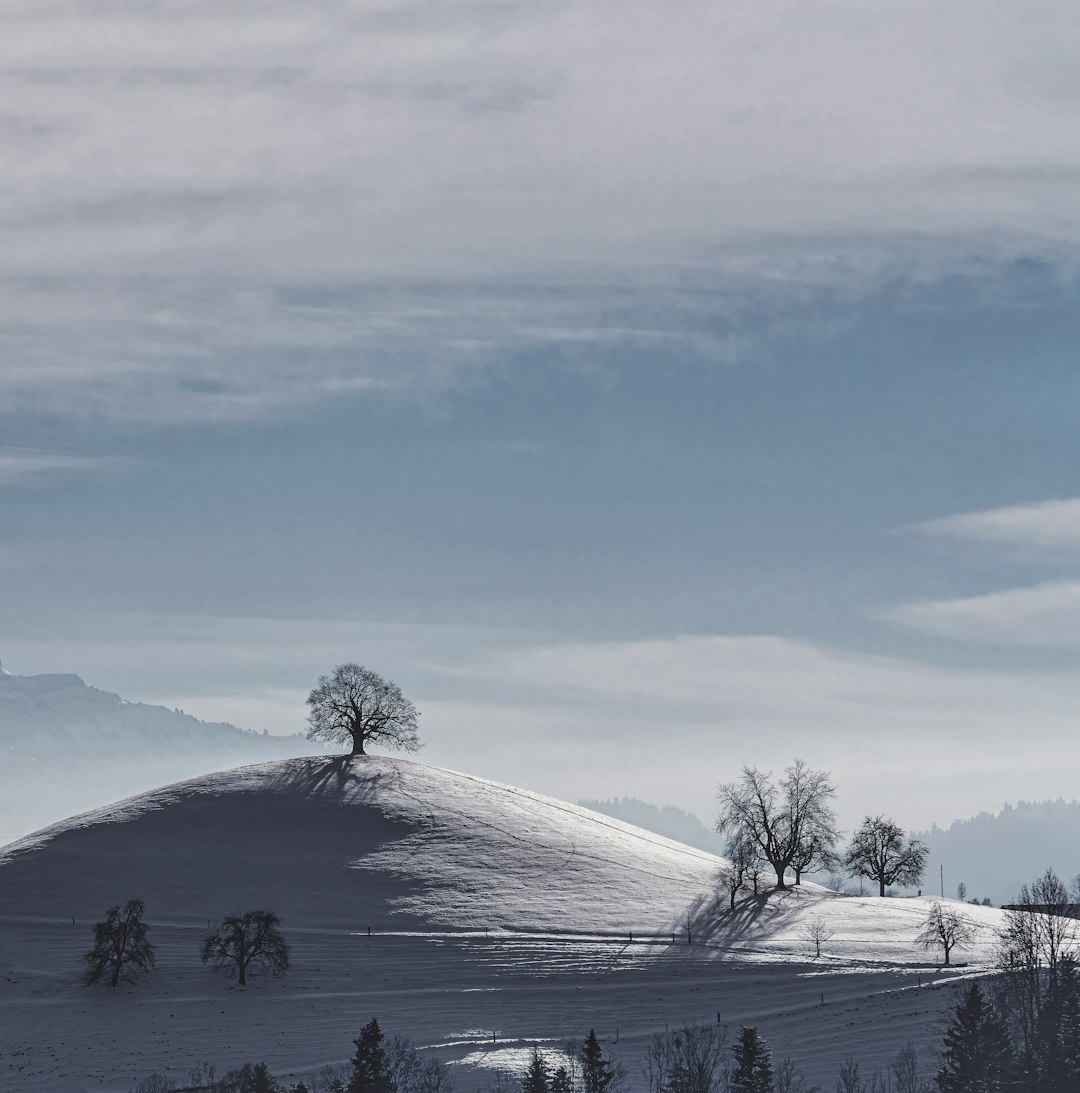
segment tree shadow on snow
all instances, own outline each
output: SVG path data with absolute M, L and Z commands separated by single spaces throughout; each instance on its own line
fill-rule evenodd
M 393 792 L 401 782 L 398 770 L 374 767 L 370 762 L 371 756 L 345 755 L 310 759 L 304 766 L 296 768 L 282 778 L 283 787 L 310 797 L 338 796 L 352 803 L 373 803 L 386 792 Z
M 703 893 L 688 908 L 689 919 L 692 925 L 694 943 L 722 949 L 767 940 L 787 924 L 790 916 L 797 909 L 797 894 L 792 890 L 781 892 L 771 890 L 755 896 L 747 896 L 736 901 L 734 909 L 730 908 L 728 898 L 714 893 Z

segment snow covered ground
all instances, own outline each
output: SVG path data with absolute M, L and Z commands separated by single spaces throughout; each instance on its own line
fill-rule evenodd
M 554 1045 L 595 1028 L 624 1062 L 636 1089 L 641 1053 L 651 1034 L 688 1021 L 758 1024 L 779 1056 L 791 1054 L 813 1078 L 829 1083 L 846 1055 L 880 1066 L 907 1040 L 931 1046 L 959 978 L 986 970 L 999 910 L 963 907 L 980 932 L 966 968 L 944 971 L 913 943 L 929 900 L 840 897 L 814 886 L 743 900 L 732 914 L 711 893 L 718 858 L 574 805 L 463 774 L 381 757 L 316 757 L 246 767 L 169 786 L 69 820 L 0 849 L 0 1089 L 30 1092 L 123 1091 L 153 1068 L 179 1077 L 204 1058 L 224 1068 L 263 1058 L 280 1074 L 305 1074 L 350 1055 L 350 1041 L 370 1017 L 461 1064 L 458 1089 L 481 1089 L 484 1068 L 513 1065 L 533 1043 Z M 283 979 L 255 979 L 245 991 L 211 973 L 197 960 L 201 936 L 222 914 L 259 907 L 277 911 L 293 948 L 292 969 Z M 147 981 L 113 993 L 79 986 L 80 957 L 104 908 L 136 895 L 144 900 L 159 964 Z M 810 918 L 823 919 L 831 936 L 816 960 L 804 935 Z

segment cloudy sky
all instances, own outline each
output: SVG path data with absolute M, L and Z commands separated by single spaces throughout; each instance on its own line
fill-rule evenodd
M 797 754 L 836 773 L 845 820 L 885 807 L 912 826 L 1022 799 L 1075 794 L 1080 751 L 1080 271 L 1080 13 L 1064 0 L 882 4 L 858 0 L 577 0 L 315 0 L 301 5 L 263 0 L 7 0 L 0 22 L 0 654 L 16 673 L 71 671 L 108 690 L 275 732 L 302 729 L 306 691 L 337 662 L 356 659 L 396 679 L 421 708 L 427 759 L 569 797 L 633 794 L 711 814 L 715 785 L 747 763 L 777 768 Z

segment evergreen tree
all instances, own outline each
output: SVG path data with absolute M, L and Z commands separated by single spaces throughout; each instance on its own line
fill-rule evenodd
M 611 1063 L 604 1058 L 601 1046 L 594 1029 L 591 1029 L 580 1049 L 580 1057 L 582 1065 L 582 1083 L 583 1093 L 607 1093 L 615 1081 L 615 1072 Z
M 1080 983 L 1071 960 L 1066 960 L 1059 966 L 1053 985 L 1046 991 L 1041 1009 L 1037 1018 L 1031 1050 L 1023 1053 L 1018 1068 L 1018 1088 L 1039 1093 L 1076 1093 L 1080 1088 Z
M 347 1093 L 392 1093 L 392 1085 L 388 1057 L 383 1045 L 384 1035 L 376 1018 L 362 1028 L 359 1038 L 353 1042 L 356 1049 L 352 1062 L 353 1072 L 347 1088 Z
M 144 905 L 141 899 L 130 899 L 121 911 L 119 906 L 107 908 L 105 919 L 94 926 L 94 946 L 83 958 L 86 969 L 83 982 L 87 986 L 104 981 L 115 990 L 121 980 L 131 978 L 136 973 L 149 970 L 155 963 L 155 947 L 147 940 L 147 927 L 143 921 Z
M 522 1077 L 522 1093 L 551 1093 L 551 1082 L 546 1057 L 538 1048 L 534 1047 L 529 1063 Z
M 773 1072 L 770 1053 L 766 1043 L 758 1034 L 756 1028 L 743 1026 L 738 1042 L 733 1047 L 735 1068 L 731 1084 L 731 1093 L 774 1093 Z
M 936 1077 L 937 1086 L 942 1093 L 996 1093 L 1009 1088 L 1011 1057 L 1006 1030 L 991 1008 L 977 982 L 966 989 L 956 1007 L 945 1035 L 942 1056 L 943 1064 Z

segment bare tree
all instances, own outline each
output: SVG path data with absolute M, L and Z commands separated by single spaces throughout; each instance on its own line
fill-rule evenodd
M 365 754 L 365 743 L 377 743 L 394 749 L 416 752 L 421 746 L 418 736 L 418 712 L 397 686 L 364 666 L 350 663 L 337 666 L 331 675 L 320 677 L 319 684 L 306 699 L 309 709 L 307 738 L 332 743 L 349 743 L 353 755 Z
M 653 1036 L 646 1049 L 642 1070 L 649 1093 L 719 1093 L 722 1079 L 721 1072 L 725 1034 L 720 1026 L 706 1024 L 684 1027 Z
M 974 943 L 976 927 L 966 916 L 954 908 L 944 906 L 940 901 L 934 900 L 924 921 L 923 928 L 916 938 L 916 943 L 927 949 L 942 949 L 945 965 L 950 965 L 950 955 L 953 949 L 970 948 Z
M 815 958 L 820 958 L 822 945 L 830 940 L 834 936 L 834 932 L 825 919 L 819 916 L 815 916 L 809 920 L 802 932 L 802 938 L 813 945 Z
M 1015 903 L 1005 911 L 998 935 L 997 966 L 1004 973 L 997 987 L 1007 1003 L 1003 1008 L 1018 1031 L 1020 1040 L 1028 1051 L 1034 1049 L 1043 1010 L 1056 993 L 1065 968 L 1074 964 L 1076 959 L 1077 923 L 1071 918 L 1072 908 L 1068 890 L 1052 869 L 1048 869 L 1030 885 L 1022 886 Z
M 924 872 L 928 848 L 917 839 L 905 841 L 905 832 L 891 819 L 879 815 L 875 817 L 867 816 L 853 837 L 852 842 L 844 857 L 844 864 L 850 876 L 866 878 L 878 882 L 880 896 L 884 897 L 887 886 L 894 884 L 917 886 Z
M 843 1062 L 835 1085 L 836 1093 L 865 1093 L 865 1086 L 862 1078 L 859 1064 L 852 1056 L 848 1056 Z
M 790 866 L 795 871 L 795 885 L 801 885 L 802 873 L 809 871 L 826 871 L 835 867 L 839 862 L 833 848 L 839 836 L 835 828 L 831 826 L 827 832 L 817 829 L 813 830 L 801 841 Z
M 790 1057 L 785 1057 L 776 1067 L 774 1078 L 775 1093 L 820 1093 L 820 1087 L 816 1085 L 811 1086 L 805 1076 Z
M 798 758 L 786 771 L 778 785 L 771 781 L 771 773 L 744 766 L 741 778 L 736 782 L 722 784 L 717 788 L 720 807 L 716 828 L 719 833 L 746 839 L 775 871 L 778 889 L 786 889 L 785 874 L 814 839 L 822 850 L 831 850 L 837 839 L 835 817 L 829 804 L 836 791 L 827 772 L 812 770 Z
M 746 839 L 738 836 L 728 841 L 727 848 L 727 862 L 718 868 L 716 875 L 717 888 L 728 896 L 729 910 L 734 910 L 737 896 L 740 891 L 744 891 L 750 882 L 754 880 L 756 893 L 756 870 L 758 857 L 756 848 Z
M 918 1052 L 913 1043 L 908 1042 L 899 1051 L 891 1064 L 892 1074 L 894 1080 L 896 1093 L 924 1093 L 927 1087 L 919 1078 L 919 1059 Z
M 200 956 L 204 963 L 212 963 L 217 970 L 236 971 L 239 986 L 246 986 L 247 970 L 266 970 L 278 976 L 287 970 L 289 961 L 289 947 L 278 928 L 280 920 L 276 914 L 263 910 L 252 910 L 240 915 L 229 915 L 224 918 L 220 927 L 205 938 Z
M 104 981 L 114 989 L 123 981 L 148 970 L 155 964 L 155 949 L 147 938 L 147 927 L 143 921 L 144 905 L 141 899 L 127 900 L 123 910 L 118 906 L 107 908 L 105 919 L 94 926 L 94 947 L 82 958 L 86 967 L 83 983 L 88 986 Z

